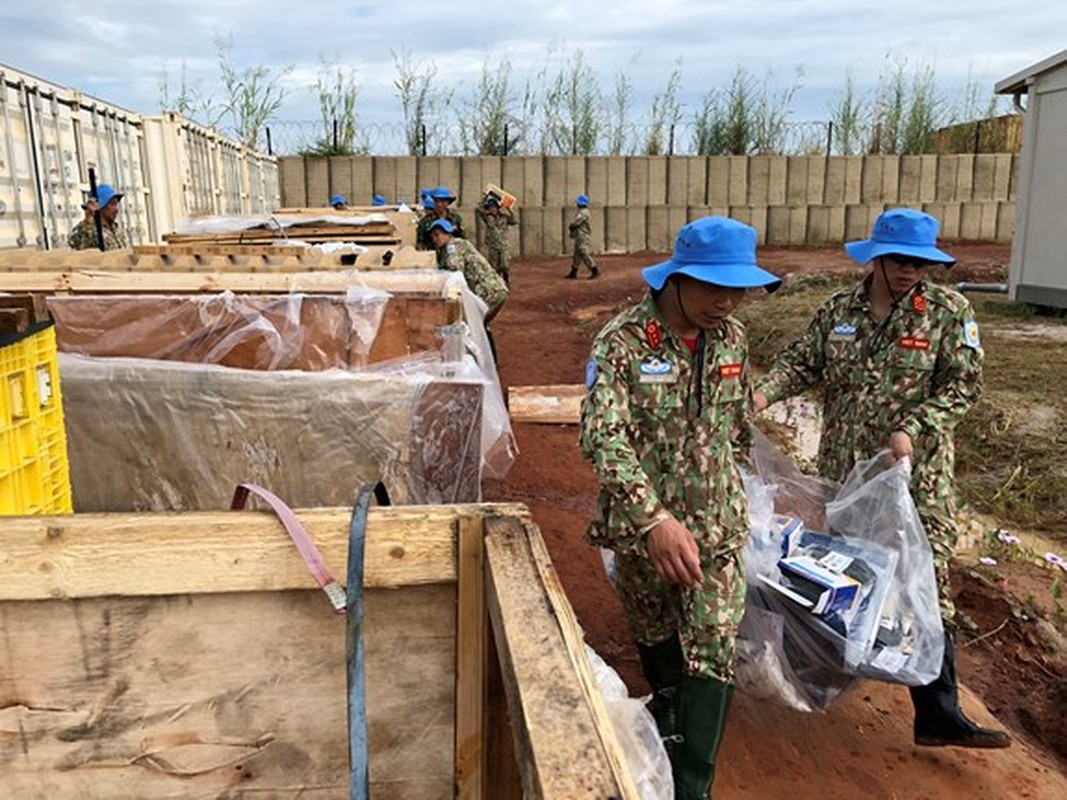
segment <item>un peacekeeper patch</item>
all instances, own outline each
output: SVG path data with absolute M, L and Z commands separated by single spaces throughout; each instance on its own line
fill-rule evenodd
M 596 383 L 598 372 L 597 364 L 595 358 L 591 356 L 586 362 L 585 371 L 585 385 L 587 389 L 591 390 Z
M 678 370 L 669 362 L 654 356 L 638 364 L 639 383 L 645 384 L 652 383 L 675 383 L 678 379 Z
M 854 341 L 856 336 L 857 326 L 853 324 L 846 323 L 842 323 L 835 326 L 829 336 L 829 341 Z
M 967 319 L 964 324 L 963 331 L 963 344 L 968 347 L 975 350 L 980 349 L 980 344 L 979 327 L 977 323 L 974 319 Z

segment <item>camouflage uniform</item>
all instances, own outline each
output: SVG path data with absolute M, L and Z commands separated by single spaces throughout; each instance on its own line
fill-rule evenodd
M 688 673 L 732 683 L 735 633 L 744 609 L 743 551 L 749 528 L 746 499 L 736 460 L 748 458 L 752 437 L 746 334 L 740 323 L 730 317 L 723 328 L 706 331 L 704 351 L 692 356 L 685 343 L 665 326 L 651 297 L 608 322 L 595 340 L 586 378 L 591 387 L 582 407 L 581 447 L 600 480 L 599 513 L 590 526 L 588 541 L 616 552 L 618 587 L 633 635 L 641 643 L 655 643 L 679 632 Z M 672 515 L 696 536 L 704 583 L 690 590 L 658 578 L 645 549 L 645 533 Z
M 430 226 L 439 219 L 449 220 L 453 227 L 453 237 L 466 238 L 463 230 L 461 214 L 449 209 L 443 217 L 438 217 L 436 212 L 430 211 L 422 216 L 417 223 L 416 232 L 416 241 L 417 249 L 426 250 L 433 250 L 434 246 L 430 236 Z
M 756 387 L 772 403 L 821 383 L 825 407 L 819 455 L 820 473 L 841 482 L 855 463 L 887 447 L 892 432 L 906 432 L 914 443 L 912 493 L 934 554 L 943 619 L 953 621 L 954 611 L 948 584 L 948 564 L 958 537 L 954 480 L 954 427 L 981 394 L 983 356 L 971 305 L 960 293 L 921 280 L 900 302 L 884 323 L 874 319 L 867 293 L 868 281 L 836 294 L 818 309 L 805 334 L 778 357 L 773 369 Z
M 468 240 L 452 238 L 442 249 L 438 250 L 438 265 L 440 269 L 462 272 L 471 291 L 483 300 L 490 307 L 485 320 L 486 324 L 498 313 L 508 296 L 509 290 L 503 279 L 492 268 L 489 263 Z
M 501 206 L 499 214 L 495 216 L 490 214 L 482 207 L 476 208 L 476 213 L 485 226 L 485 241 L 487 252 L 487 258 L 494 270 L 504 278 L 505 282 L 509 282 L 510 241 L 507 227 L 517 225 L 518 221 L 511 209 Z
M 71 249 L 80 250 L 98 249 L 99 243 L 94 219 L 86 220 L 84 219 L 72 228 L 67 238 L 68 245 Z M 116 220 L 114 227 L 102 222 L 102 227 L 104 242 L 104 249 L 107 251 L 125 249 L 129 246 L 126 234 L 121 224 Z
M 582 263 L 592 271 L 596 270 L 596 265 L 592 255 L 590 243 L 591 234 L 590 221 L 590 213 L 588 208 L 579 208 L 574 219 L 569 225 L 569 236 L 575 240 L 571 266 L 571 270 L 577 270 Z

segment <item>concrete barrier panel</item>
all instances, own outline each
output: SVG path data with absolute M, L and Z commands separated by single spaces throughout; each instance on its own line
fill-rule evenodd
M 960 209 L 959 238 L 966 241 L 979 241 L 981 237 L 982 208 L 980 203 L 967 202 L 961 204 Z
M 790 226 L 789 207 L 784 205 L 770 206 L 767 212 L 767 230 L 766 243 L 770 246 L 782 246 L 790 244 Z
M 541 206 L 546 204 L 544 190 L 544 158 L 537 156 L 521 157 L 523 167 L 524 193 L 522 199 L 524 206 Z M 569 199 L 567 203 L 572 203 L 573 199 Z
M 689 174 L 689 165 L 687 157 L 679 156 L 674 156 L 666 158 L 666 203 L 670 206 L 680 206 L 688 204 L 689 192 L 688 186 Z
M 605 252 L 623 253 L 627 252 L 627 206 L 610 206 L 605 209 Z
M 688 206 L 668 206 L 668 241 L 665 250 L 673 250 L 674 242 L 677 233 L 681 227 L 688 223 Z
M 320 157 L 307 157 L 305 161 L 305 176 L 309 204 L 313 207 L 327 204 L 330 193 L 328 159 Z
M 281 207 L 308 207 L 305 167 L 305 158 L 296 156 L 279 158 Z
M 586 193 L 595 204 L 604 205 L 611 204 L 608 189 L 608 165 L 607 158 L 601 157 L 591 157 L 587 160 L 586 169 Z
M 993 154 L 979 154 L 974 157 L 974 172 L 972 192 L 973 199 L 977 201 L 989 201 L 994 199 L 994 188 L 997 156 Z
M 389 202 L 395 202 L 399 199 L 404 199 L 408 202 L 414 202 L 418 194 L 418 187 L 416 179 L 417 166 L 415 157 L 409 156 L 397 158 L 396 187 L 394 194 L 385 196 Z M 367 196 L 367 203 L 371 201 L 371 196 Z M 474 202 L 467 200 L 468 204 Z
M 789 206 L 789 245 L 800 246 L 805 244 L 807 233 L 807 206 Z
M 807 192 L 805 204 L 824 205 L 825 183 L 828 159 L 824 156 L 809 156 L 806 158 L 807 164 Z
M 1015 202 L 1001 201 L 997 203 L 997 215 L 995 241 L 1000 242 L 1011 242 L 1013 237 L 1015 221 Z
M 530 204 L 526 196 L 525 187 L 525 176 L 524 159 L 520 157 L 507 157 L 502 159 L 501 170 L 501 186 L 516 197 L 520 206 L 524 207 Z
M 396 157 L 376 157 L 374 161 L 373 192 L 382 194 L 389 198 L 396 196 Z
M 428 156 L 416 158 L 416 174 L 417 190 L 420 191 L 424 189 L 431 190 L 441 184 L 440 175 L 440 162 L 438 157 Z M 417 196 L 410 201 L 417 203 L 422 199 Z
M 934 202 L 938 200 L 937 192 L 938 170 L 938 165 L 940 157 L 936 155 L 921 155 L 922 168 L 920 192 L 920 196 L 919 200 L 921 203 Z
M 974 165 L 975 157 L 973 154 L 956 155 L 957 163 L 957 184 L 956 199 L 961 202 L 969 202 L 973 199 Z
M 484 193 L 484 184 L 481 172 L 481 157 L 474 156 L 460 158 L 460 168 L 461 176 L 459 186 L 455 189 L 464 203 L 473 206 L 480 201 Z
M 922 158 L 918 156 L 902 156 L 900 160 L 900 167 L 898 185 L 898 194 L 897 199 L 900 204 L 905 205 L 921 203 Z
M 950 156 L 941 156 L 937 162 L 937 201 L 943 203 L 955 202 L 958 198 L 957 191 L 957 184 L 959 165 L 957 158 Z
M 690 156 L 685 158 L 687 174 L 687 192 L 684 204 L 692 206 L 701 206 L 707 203 L 707 158 L 702 156 Z
M 462 175 L 461 177 L 460 159 L 457 157 L 451 157 L 443 156 L 439 158 L 439 184 L 449 188 L 453 193 L 460 194 Z M 460 196 L 458 198 L 460 203 L 467 204 L 472 202 L 470 199 Z M 398 184 L 400 174 L 398 164 Z
M 745 156 L 726 156 L 729 165 L 728 180 L 728 192 L 727 201 L 730 206 L 749 206 L 748 169 L 749 158 Z M 719 205 L 718 200 L 714 204 Z
M 832 241 L 830 234 L 829 206 L 807 206 L 807 224 L 805 244 L 816 246 Z
M 648 231 L 648 224 L 646 214 L 647 208 L 627 207 L 626 211 L 627 239 L 629 252 L 634 253 L 640 252 L 648 249 L 647 235 Z
M 350 158 L 350 170 L 353 189 L 353 195 L 360 194 L 366 194 L 369 198 L 373 196 L 374 164 L 374 158 L 369 156 L 355 156 Z M 413 198 L 406 198 L 409 202 L 413 202 Z M 395 198 L 388 198 L 394 201 Z
M 882 168 L 882 189 L 880 202 L 885 205 L 892 206 L 899 206 L 899 190 L 900 156 L 894 155 L 882 156 L 883 163 Z
M 621 206 L 626 204 L 627 196 L 627 158 L 620 156 L 610 156 L 606 158 L 607 168 L 607 186 L 605 195 L 601 202 L 606 205 Z
M 544 204 L 550 207 L 572 205 L 575 194 L 569 193 L 567 183 L 567 160 L 563 157 L 545 158 L 544 169 Z
M 923 210 L 935 217 L 941 222 L 940 237 L 944 239 L 958 239 L 960 235 L 960 203 L 941 203 L 924 203 Z
M 656 251 L 664 251 L 670 248 L 669 211 L 667 206 L 649 206 L 647 210 L 647 226 L 648 230 L 647 243 L 647 248 Z
M 509 191 L 506 186 L 503 186 L 502 163 L 502 158 L 498 156 L 480 156 L 481 185 L 480 188 L 484 194 L 485 185 L 489 183 L 495 184 Z
M 648 177 L 648 205 L 667 205 L 667 156 L 649 156 L 648 161 L 649 172 Z
M 884 208 L 880 205 L 854 204 L 845 207 L 845 241 L 864 239 L 868 238 L 874 221 Z
M 712 156 L 707 159 L 707 205 L 712 206 L 726 207 L 729 203 L 729 187 L 730 161 L 728 157 L 720 156 Z
M 549 256 L 555 256 L 564 253 L 569 247 L 571 240 L 566 236 L 567 226 L 564 222 L 565 215 L 569 224 L 572 214 L 568 214 L 569 209 L 560 206 L 554 207 L 548 206 L 544 210 L 542 229 L 543 254 Z
M 604 206 L 592 206 L 590 210 L 591 239 L 590 245 L 594 253 L 603 253 L 606 248 L 605 242 L 606 212 Z M 569 255 L 573 252 L 573 240 L 567 236 L 568 226 L 573 216 L 573 210 L 564 215 L 563 242 L 565 253 Z
M 994 161 L 993 196 L 1000 201 L 1014 199 L 1013 166 L 1013 156 L 1009 154 L 997 154 L 993 156 Z
M 860 204 L 862 201 L 861 197 L 862 181 L 865 157 L 855 156 L 845 156 L 844 195 L 843 203 L 847 205 L 854 204 Z
M 546 253 L 543 244 L 543 236 L 545 209 L 541 207 L 528 207 L 523 209 L 519 224 L 521 237 L 522 254 L 526 256 L 540 256 Z
M 768 211 L 767 206 L 731 206 L 729 217 L 749 225 L 756 229 L 758 235 L 757 242 L 761 246 L 767 243 Z
M 806 205 L 808 201 L 808 182 L 809 178 L 808 157 L 802 156 L 792 156 L 787 158 L 786 167 L 785 203 L 792 206 Z
M 844 157 L 833 157 L 827 160 L 826 175 L 824 186 L 824 204 L 830 206 L 841 205 L 845 204 L 845 186 L 846 164 Z
M 860 195 L 860 202 L 866 204 L 883 202 L 882 195 L 883 157 L 871 155 L 864 158 L 861 180 Z
M 787 156 L 768 156 L 768 186 L 767 205 L 781 205 L 786 203 L 787 183 Z
M 350 202 L 354 203 L 358 191 L 353 185 L 350 158 L 346 156 L 332 156 L 328 159 L 329 187 L 329 196 L 339 193 L 345 196 Z
M 627 198 L 626 205 L 631 206 L 639 206 L 643 207 L 649 205 L 649 157 L 634 156 L 627 159 Z
M 769 202 L 770 170 L 770 156 L 761 156 L 757 155 L 748 159 L 747 194 L 744 204 L 753 206 L 760 205 L 766 206 Z
M 566 187 L 568 202 L 572 204 L 575 197 L 583 193 L 588 195 L 586 173 L 586 158 L 582 156 L 572 156 L 566 158 Z M 605 202 L 604 197 L 594 198 L 590 195 L 593 202 L 602 206 Z

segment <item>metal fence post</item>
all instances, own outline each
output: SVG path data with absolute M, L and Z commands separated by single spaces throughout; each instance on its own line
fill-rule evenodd
M 834 124 L 831 119 L 827 124 L 826 154 L 828 156 L 832 155 L 833 131 Z
M 268 125 L 265 129 L 267 151 L 268 155 L 273 155 L 272 140 L 270 127 Z
M 424 123 L 420 125 L 421 131 L 421 154 L 424 158 L 427 154 L 427 136 L 426 127 Z
M 978 119 L 975 123 L 975 130 L 973 152 L 976 156 L 980 151 L 980 146 L 981 132 L 982 120 Z
M 505 124 L 503 130 L 503 155 L 507 156 L 509 152 L 509 128 L 507 124 Z

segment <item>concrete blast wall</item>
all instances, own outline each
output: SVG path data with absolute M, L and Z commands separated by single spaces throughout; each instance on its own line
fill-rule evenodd
M 283 207 L 324 206 L 332 193 L 344 194 L 352 204 L 367 204 L 376 192 L 391 201 L 417 202 L 419 189 L 446 185 L 458 194 L 458 209 L 472 229 L 475 207 L 488 183 L 496 183 L 519 198 L 521 219 L 514 240 L 516 254 L 556 256 L 568 251 L 567 225 L 573 214 L 573 199 L 582 192 L 590 197 L 594 249 L 598 252 L 668 251 L 679 226 L 707 214 L 727 215 L 753 225 L 766 245 L 826 245 L 866 236 L 876 215 L 893 205 L 920 208 L 941 219 L 944 239 L 1009 242 L 1012 235 L 1018 156 L 1010 154 L 859 156 L 488 157 L 286 157 L 279 160 Z

